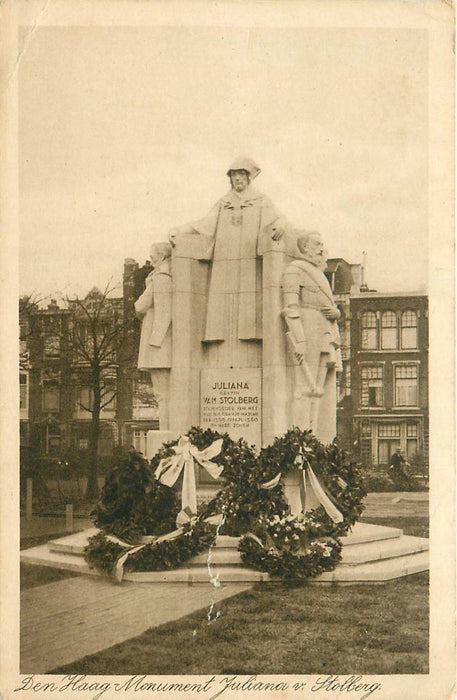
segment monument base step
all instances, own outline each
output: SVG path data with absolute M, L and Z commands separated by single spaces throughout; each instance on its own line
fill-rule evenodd
M 351 532 L 343 538 L 342 561 L 334 571 L 323 574 L 309 581 L 309 584 L 339 584 L 378 583 L 428 570 L 428 540 L 404 535 L 400 529 L 362 523 L 357 523 Z M 143 572 L 126 572 L 123 579 L 131 581 L 157 583 L 185 583 L 191 585 L 210 581 L 217 586 L 230 582 L 276 581 L 266 573 L 255 571 L 244 566 L 238 551 L 238 537 L 219 536 L 213 548 L 192 558 L 185 567 L 165 571 Z M 69 535 L 21 552 L 21 562 L 68 570 L 83 574 L 98 575 L 98 571 L 90 568 L 84 559 L 83 552 L 89 538 L 98 532 L 95 527 L 82 532 Z

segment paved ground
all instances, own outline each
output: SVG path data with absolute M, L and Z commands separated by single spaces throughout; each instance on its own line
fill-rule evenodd
M 46 673 L 59 666 L 66 664 L 140 634 L 150 628 L 187 615 L 201 609 L 203 617 L 207 617 L 213 601 L 219 601 L 249 588 L 250 584 L 228 584 L 218 589 L 209 584 L 188 585 L 176 584 L 135 584 L 126 582 L 118 586 L 107 580 L 87 577 L 76 577 L 26 590 L 21 594 L 21 673 Z

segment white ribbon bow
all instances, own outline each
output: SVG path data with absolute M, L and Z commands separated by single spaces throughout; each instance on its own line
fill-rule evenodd
M 209 447 L 201 451 L 192 444 L 187 436 L 180 436 L 178 444 L 173 447 L 175 455 L 161 460 L 155 473 L 155 477 L 164 485 L 171 487 L 175 484 L 183 469 L 184 471 L 182 493 L 182 508 L 177 518 L 177 526 L 187 522 L 197 513 L 197 497 L 194 466 L 194 460 L 201 466 L 216 480 L 224 469 L 210 460 L 219 454 L 222 448 L 223 438 L 214 441 Z
M 178 529 L 155 538 L 151 542 L 143 543 L 137 545 L 131 546 L 116 537 L 111 535 L 107 535 L 108 540 L 124 547 L 124 551 L 120 553 L 115 563 L 112 573 L 115 583 L 121 583 L 124 575 L 124 565 L 128 558 L 132 555 L 149 545 L 155 546 L 165 541 L 172 541 L 184 532 L 184 527 L 179 527 Z M 221 522 L 221 515 L 216 515 L 205 518 L 205 522 L 215 525 L 220 526 Z M 193 517 L 190 521 L 191 527 L 197 522 L 197 518 Z

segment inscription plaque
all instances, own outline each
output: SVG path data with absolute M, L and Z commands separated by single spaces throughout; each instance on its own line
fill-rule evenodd
M 233 440 L 244 438 L 249 445 L 261 446 L 261 368 L 244 368 L 242 369 L 214 369 L 202 370 L 201 379 L 200 425 L 204 428 L 210 428 L 222 433 L 227 432 Z

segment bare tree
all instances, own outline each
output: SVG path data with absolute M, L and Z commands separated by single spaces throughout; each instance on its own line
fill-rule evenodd
M 130 352 L 133 324 L 124 314 L 123 299 L 110 296 L 114 290 L 107 286 L 103 292 L 94 287 L 85 298 L 74 297 L 66 299 L 70 314 L 68 326 L 62 339 L 67 351 L 72 358 L 72 368 L 80 383 L 82 379 L 87 389 L 85 402 L 78 400 L 80 408 L 91 414 L 88 448 L 89 456 L 89 465 L 86 495 L 87 500 L 92 500 L 98 497 L 98 454 L 100 434 L 100 416 L 102 411 L 114 403 L 117 393 L 117 381 L 120 362 L 128 360 L 126 353 Z
M 34 332 L 33 317 L 39 309 L 41 303 L 48 297 L 40 296 L 35 292 L 31 294 L 21 296 L 19 300 L 19 331 L 20 337 L 19 360 L 19 371 L 27 371 L 30 367 L 30 356 L 29 352 L 28 341 Z

